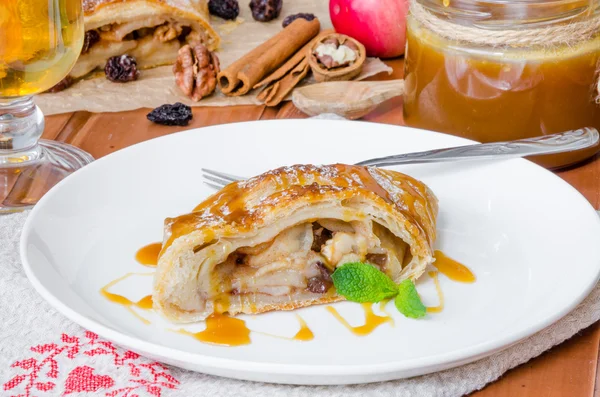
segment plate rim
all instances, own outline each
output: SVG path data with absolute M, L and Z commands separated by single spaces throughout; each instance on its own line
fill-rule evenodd
M 23 226 L 19 243 L 19 250 L 23 268 L 28 279 L 40 296 L 59 312 L 75 323 L 97 334 L 122 346 L 145 353 L 166 361 L 177 361 L 222 370 L 236 371 L 243 374 L 267 373 L 278 375 L 316 376 L 327 374 L 333 376 L 371 375 L 391 374 L 417 370 L 420 374 L 424 374 L 465 364 L 484 358 L 509 347 L 537 333 L 558 321 L 570 312 L 586 298 L 600 279 L 600 264 L 597 265 L 596 275 L 573 301 L 545 319 L 526 329 L 511 332 L 497 339 L 480 343 L 455 351 L 424 357 L 413 358 L 409 361 L 390 361 L 381 363 L 344 365 L 336 364 L 297 364 L 257 361 L 218 357 L 199 353 L 193 353 L 147 341 L 114 329 L 98 321 L 89 318 L 70 307 L 52 294 L 36 276 L 29 262 L 27 251 L 28 238 L 31 234 L 33 223 L 38 213 L 57 191 L 72 178 L 71 174 L 46 193 L 29 214 Z M 362 124 L 361 129 L 368 125 L 377 128 L 396 128 L 433 135 L 442 135 L 456 140 L 457 144 L 479 143 L 471 140 L 443 133 L 402 126 L 361 121 L 318 119 L 275 119 L 237 122 L 190 129 L 140 142 L 121 149 L 96 160 L 82 169 L 99 166 L 112 157 L 155 141 L 195 134 L 203 130 L 213 128 L 227 128 L 234 124 L 251 124 L 326 123 L 343 123 Z M 582 199 L 587 208 L 593 212 L 600 232 L 600 217 L 586 198 L 575 188 L 552 172 L 525 159 L 511 159 L 526 166 L 548 174 Z M 357 379 L 343 384 L 366 382 Z M 83 172 L 79 170 L 72 176 Z

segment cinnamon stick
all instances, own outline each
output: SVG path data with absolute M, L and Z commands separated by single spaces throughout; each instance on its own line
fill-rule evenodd
M 330 29 L 321 32 L 300 49 L 296 54 L 274 72 L 252 87 L 257 88 L 268 85 L 274 81 L 278 80 L 282 78 L 291 70 L 296 66 L 304 59 L 308 56 L 308 52 L 314 42 L 327 35 L 335 32 L 334 30 Z
M 225 95 L 237 96 L 246 94 L 251 88 L 276 69 L 320 32 L 320 24 L 317 18 L 311 21 L 300 18 L 294 21 L 279 33 L 251 51 L 218 74 L 218 82 L 221 90 Z
M 308 64 L 308 59 L 305 57 L 291 72 L 285 75 L 282 79 L 271 82 L 257 97 L 258 100 L 262 101 L 268 106 L 276 106 L 281 103 L 300 81 L 307 75 L 310 68 Z

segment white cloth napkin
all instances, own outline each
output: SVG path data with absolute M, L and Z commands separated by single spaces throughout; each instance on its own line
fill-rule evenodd
M 287 386 L 234 380 L 201 374 L 159 364 L 122 349 L 69 321 L 42 299 L 28 282 L 21 265 L 18 249 L 20 232 L 28 213 L 0 216 L 0 395 L 25 397 L 40 396 L 110 396 L 114 397 L 161 396 L 311 397 L 360 396 L 426 396 L 457 397 L 482 388 L 510 369 L 529 360 L 572 336 L 600 319 L 600 290 L 599 286 L 572 312 L 558 322 L 535 335 L 499 353 L 471 364 L 437 373 L 404 380 L 353 386 Z

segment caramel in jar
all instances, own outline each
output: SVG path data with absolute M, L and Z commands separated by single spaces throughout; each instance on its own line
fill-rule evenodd
M 584 127 L 594 127 L 600 130 L 600 96 L 598 84 L 600 59 L 600 36 L 573 46 L 550 46 L 546 48 L 498 48 L 477 46 L 455 42 L 439 36 L 409 16 L 407 26 L 407 48 L 405 63 L 404 119 L 408 126 L 448 133 L 483 142 L 513 140 L 568 131 Z M 598 151 L 598 146 L 587 150 L 555 155 L 538 157 L 537 162 L 550 167 L 563 166 L 585 159 Z

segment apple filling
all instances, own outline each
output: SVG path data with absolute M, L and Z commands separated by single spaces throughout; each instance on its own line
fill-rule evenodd
M 412 258 L 407 244 L 380 225 L 369 220 L 346 222 L 334 219 L 323 219 L 315 222 L 298 224 L 283 231 L 271 241 L 252 247 L 242 247 L 229 254 L 226 260 L 216 266 L 212 284 L 219 294 L 243 295 L 248 294 L 262 294 L 272 296 L 289 296 L 293 294 L 325 294 L 332 288 L 331 274 L 337 267 L 350 262 L 367 262 L 377 267 L 395 280 L 398 277 L 404 264 L 409 263 Z

